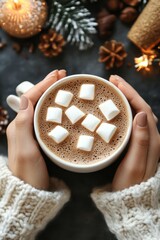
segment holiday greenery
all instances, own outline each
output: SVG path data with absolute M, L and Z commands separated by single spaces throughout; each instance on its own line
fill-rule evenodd
M 49 9 L 49 17 L 45 27 L 55 30 L 63 36 L 67 43 L 71 43 L 72 44 L 77 45 L 80 50 L 85 50 L 93 45 L 92 35 L 96 33 L 98 24 L 95 18 L 91 14 L 89 6 L 94 3 L 103 7 L 107 7 L 123 6 L 127 7 L 128 6 L 133 6 L 133 1 L 136 7 L 138 4 L 137 10 L 141 11 L 146 4 L 148 0 L 92 0 L 50 0 Z M 133 8 L 129 8 L 131 9 L 127 9 L 127 13 L 129 16 L 125 14 L 127 21 L 130 17 L 131 13 L 129 12 L 134 11 L 134 15 L 136 14 L 136 10 Z M 85 4 L 88 4 L 86 9 Z M 109 10 L 111 9 L 106 9 Z M 114 13 L 117 14 L 119 13 Z
M 62 35 L 66 43 L 69 43 L 78 46 L 79 50 L 85 50 L 90 47 L 94 45 L 93 36 L 91 35 L 98 33 L 100 38 L 103 32 L 104 40 L 108 40 L 107 38 L 113 33 L 114 29 L 113 24 L 114 26 L 113 20 L 114 18 L 114 22 L 119 18 L 124 24 L 132 23 L 136 18 L 146 4 L 148 0 L 46 0 L 48 7 L 48 18 L 40 35 L 45 33 L 49 34 L 50 29 L 58 34 Z M 106 9 L 106 17 L 102 13 L 102 9 Z M 95 11 L 91 13 L 91 9 L 93 9 L 93 7 Z M 99 20 L 99 13 L 101 18 Z M 52 43 L 55 45 L 55 42 Z M 44 49 L 44 46 L 41 47 Z
M 64 37 L 68 43 L 74 44 L 78 46 L 80 50 L 84 50 L 93 45 L 93 42 L 91 38 L 91 35 L 96 33 L 96 28 L 97 24 L 95 20 L 91 15 L 91 14 L 87 8 L 85 8 L 81 2 L 76 0 L 66 0 L 58 1 L 54 0 L 51 7 L 49 19 L 47 23 L 47 27 L 54 29 L 59 33 L 64 36 Z
M 115 54 L 116 49 L 111 49 L 110 43 L 113 47 L 114 39 L 111 39 L 115 29 L 116 22 L 119 21 L 131 27 L 134 22 L 149 0 L 43 0 L 43 1 L 47 3 L 48 9 L 47 13 L 48 17 L 40 33 L 37 38 L 26 39 L 26 41 L 20 42 L 17 38 L 17 42 L 13 43 L 13 48 L 17 53 L 21 53 L 22 49 L 27 47 L 29 53 L 33 53 L 37 46 L 46 57 L 56 57 L 64 50 L 64 46 L 68 44 L 76 45 L 81 50 L 85 50 L 94 45 L 93 37 L 92 35 L 97 33 L 97 35 L 103 42 L 99 48 L 100 61 L 105 63 L 107 69 L 120 66 L 123 64 L 122 52 Z M 8 45 L 0 38 L 0 51 Z M 108 55 L 107 58 L 103 58 L 104 52 Z M 117 59 L 121 59 L 120 62 L 122 64 L 117 64 Z M 9 0 L 3 0 L 3 4 Z M 41 4 L 42 0 L 36 0 Z M 112 64 L 115 57 L 114 65 Z M 106 46 L 106 40 L 108 43 Z M 123 43 L 119 44 L 123 46 Z

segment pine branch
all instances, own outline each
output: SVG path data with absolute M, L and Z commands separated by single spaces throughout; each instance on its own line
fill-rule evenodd
M 94 28 L 98 25 L 93 17 L 91 17 L 91 13 L 82 5 L 80 1 L 74 0 L 63 0 L 59 1 L 53 0 L 49 19 L 47 24 L 50 28 L 55 29 L 55 30 L 63 35 L 67 42 L 69 42 L 78 46 L 80 50 L 84 50 L 93 45 L 93 42 L 91 38 L 91 35 L 96 33 L 96 29 Z

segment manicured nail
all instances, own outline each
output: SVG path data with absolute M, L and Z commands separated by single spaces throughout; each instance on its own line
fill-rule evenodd
M 116 75 L 112 75 L 110 76 L 111 80 L 118 82 L 122 80 L 123 80 L 120 76 Z
M 57 74 L 58 74 L 58 70 L 56 69 L 57 70 L 53 70 L 53 71 L 49 73 L 49 75 L 52 74 L 50 75 Z
M 58 71 L 65 73 L 66 73 L 66 70 L 64 69 L 62 69 Z
M 63 70 L 59 70 L 58 74 L 58 78 L 61 74 L 62 75 L 66 76 L 66 70 L 62 69 Z
M 114 76 L 116 75 L 110 75 L 109 80 L 114 82 L 118 83 L 118 81 L 116 77 Z
M 141 127 L 145 127 L 147 124 L 147 114 L 144 112 L 142 112 L 138 114 L 136 120 L 137 125 Z
M 110 75 L 111 78 L 116 78 L 114 76 L 116 75 Z
M 125 80 L 123 78 L 118 75 L 114 75 L 114 76 L 118 81 Z
M 52 72 L 53 73 L 58 75 L 58 71 L 60 70 L 57 69 Z
M 20 99 L 20 110 L 24 110 L 27 109 L 28 105 L 28 100 L 23 94 Z

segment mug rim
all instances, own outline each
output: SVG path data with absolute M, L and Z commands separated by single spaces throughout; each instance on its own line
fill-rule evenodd
M 108 81 L 108 80 L 98 76 L 90 74 L 72 74 L 74 75 L 67 76 L 53 83 L 42 95 L 39 99 L 36 105 L 34 115 L 34 131 L 38 142 L 40 146 L 44 152 L 49 158 L 51 161 L 60 167 L 66 170 L 74 172 L 85 173 L 94 172 L 102 169 L 106 167 L 116 160 L 121 153 L 122 153 L 126 146 L 129 140 L 131 134 L 132 126 L 132 113 L 130 105 L 127 99 L 123 93 L 112 83 Z M 85 78 L 90 78 L 97 79 L 112 87 L 122 98 L 125 104 L 127 109 L 128 119 L 128 128 L 124 139 L 122 143 L 118 149 L 110 156 L 107 157 L 102 160 L 92 163 L 83 164 L 75 163 L 64 160 L 63 159 L 59 157 L 48 148 L 42 140 L 39 133 L 38 126 L 38 116 L 41 105 L 42 107 L 43 101 L 50 92 L 56 87 L 68 81 L 69 80 L 73 80 L 78 78 L 76 77 Z

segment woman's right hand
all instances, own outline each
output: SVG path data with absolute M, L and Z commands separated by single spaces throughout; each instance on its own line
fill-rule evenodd
M 49 186 L 49 176 L 47 168 L 38 144 L 34 136 L 33 125 L 34 107 L 38 100 L 46 89 L 52 85 L 56 81 L 66 76 L 66 70 L 55 70 L 46 76 L 45 79 L 37 84 L 23 95 L 21 97 L 20 110 L 15 118 L 9 125 L 7 129 L 8 149 L 8 165 L 14 176 L 18 177 L 20 179 L 36 188 L 40 189 L 47 190 Z

